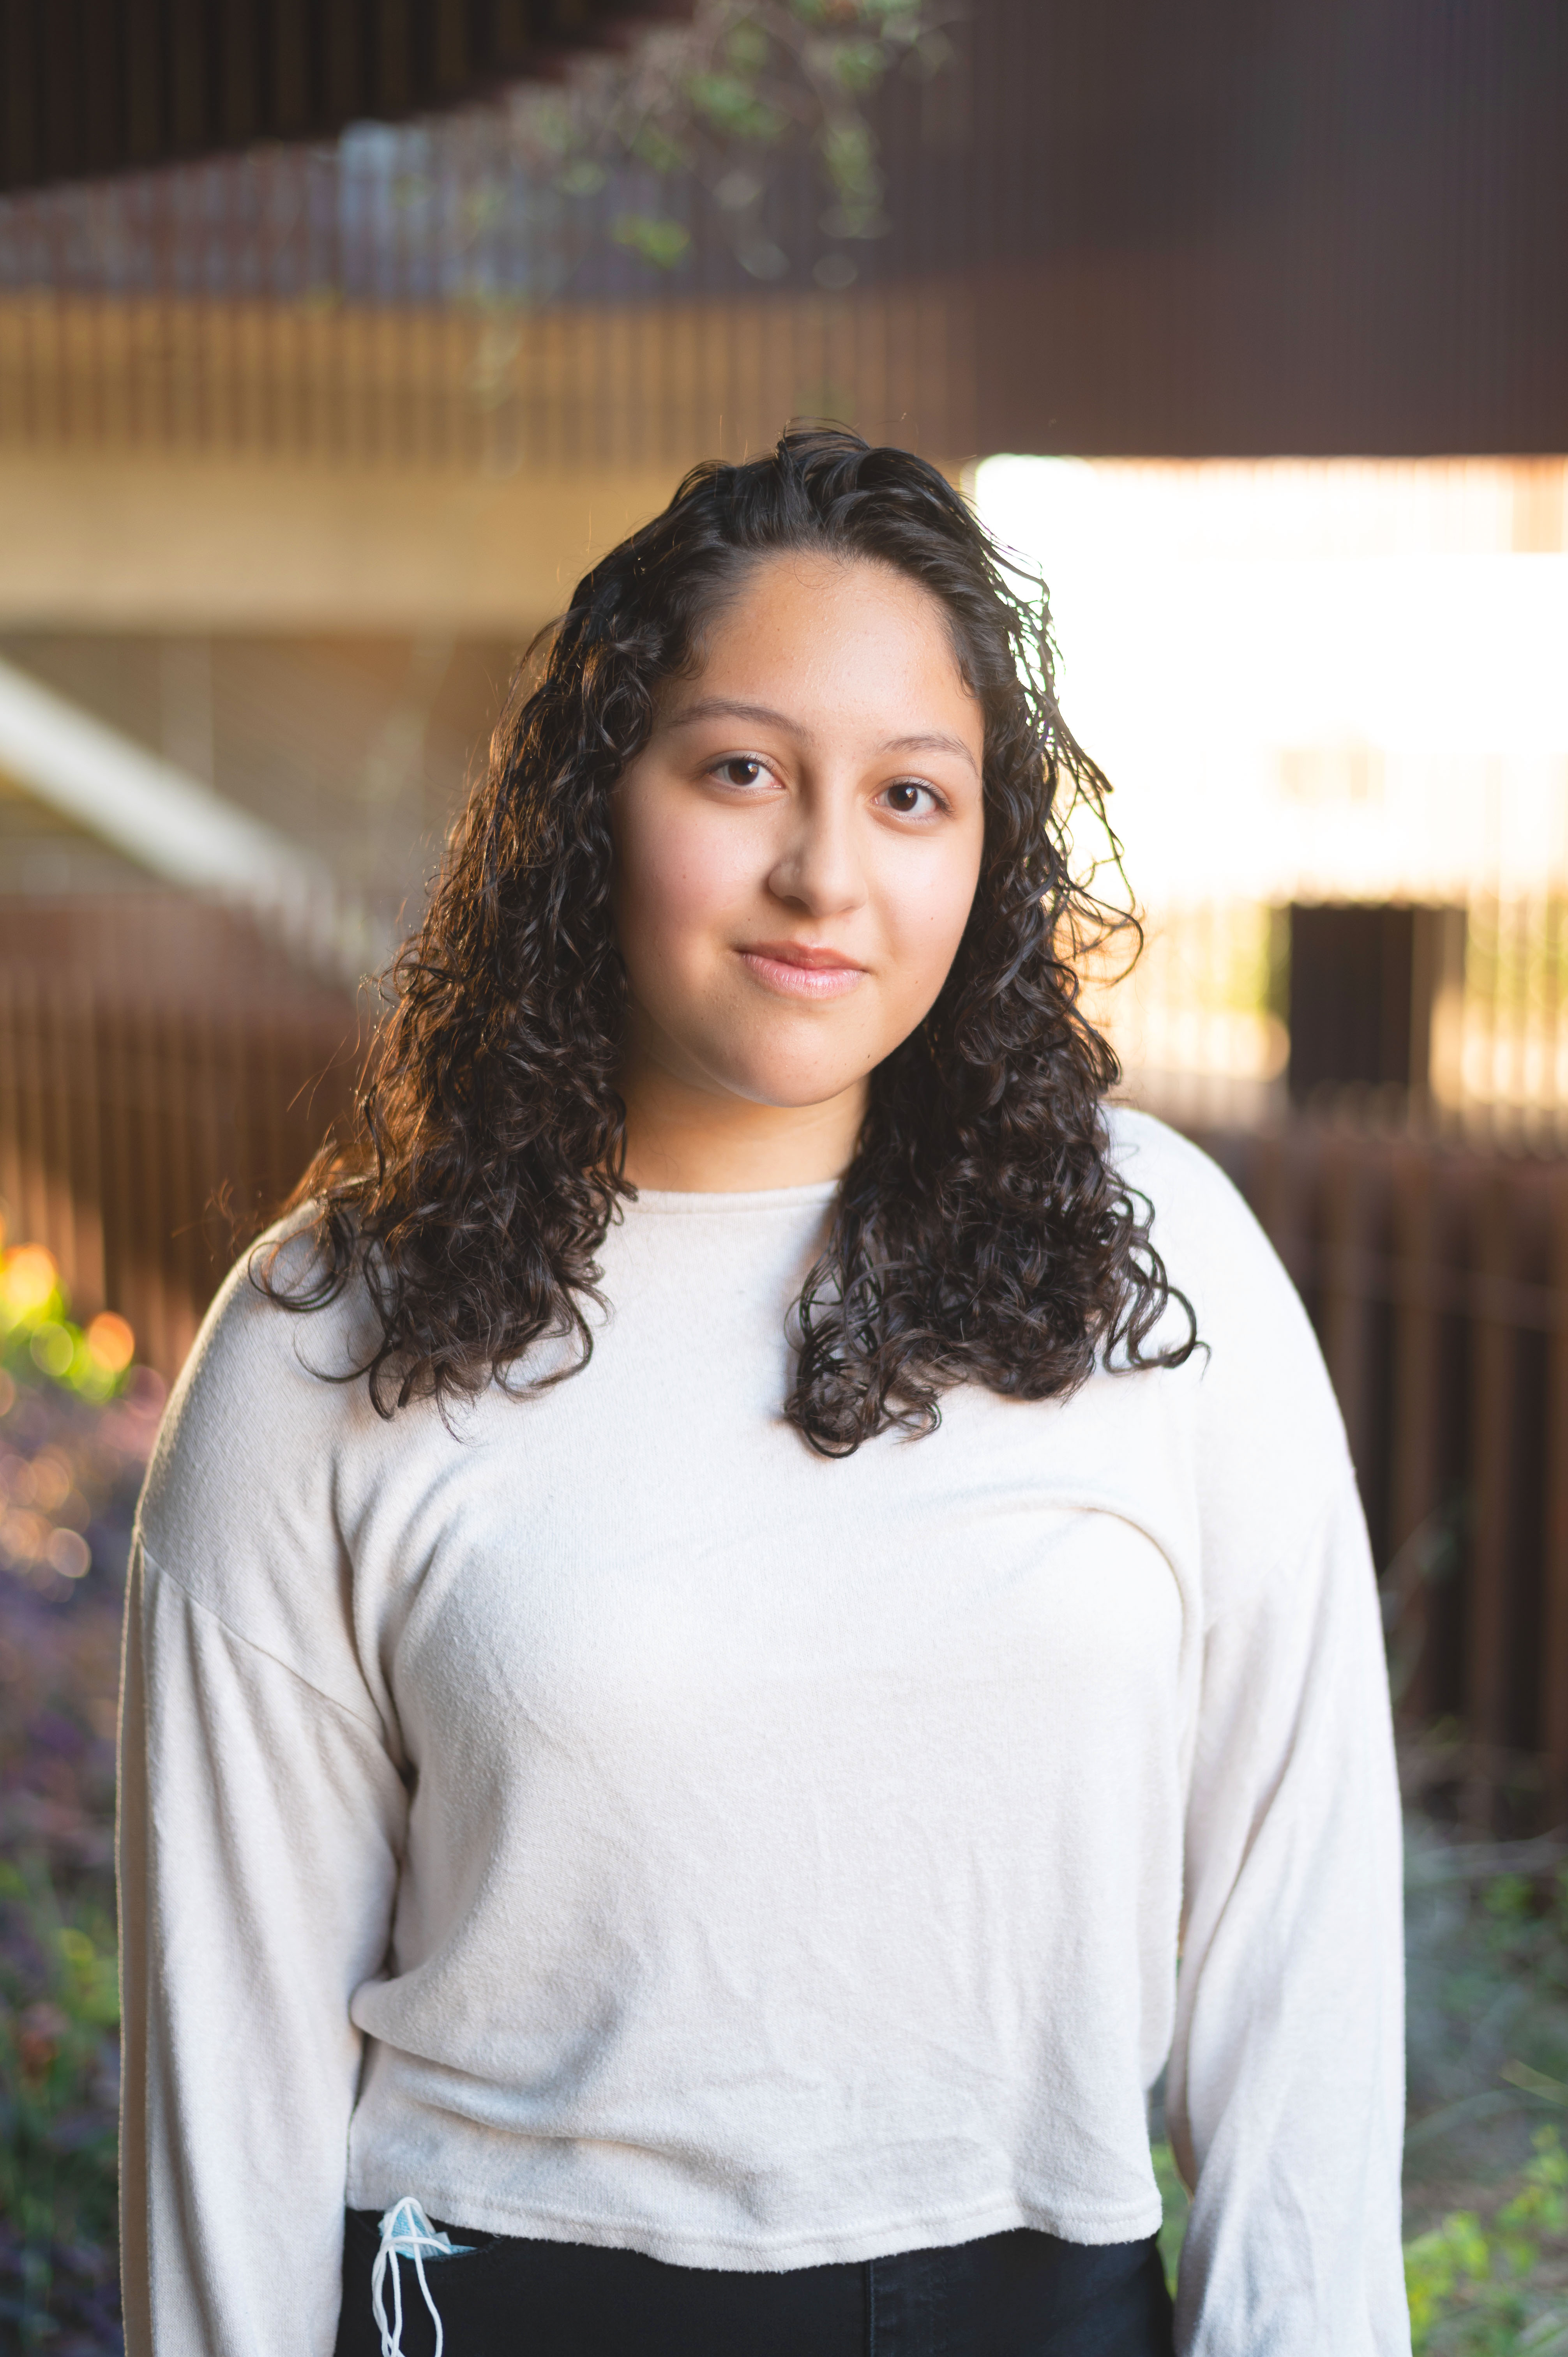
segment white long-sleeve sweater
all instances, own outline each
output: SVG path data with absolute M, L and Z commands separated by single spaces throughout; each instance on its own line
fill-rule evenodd
M 1175 2146 L 1197 2188 L 1177 2308 L 1183 2357 L 1390 2357 L 1409 2348 L 1398 2252 L 1402 2030 L 1396 1801 L 1375 1591 L 1340 1424 L 1303 1309 L 1248 1211 L 1205 1157 L 1146 1117 L 1116 1114 L 1117 1153 L 1209 1346 L 1180 1370 L 1096 1375 L 1066 1403 L 1010 1403 L 975 1386 L 948 1394 L 939 1432 L 824 1461 L 782 1422 L 788 1307 L 822 1234 L 832 1189 L 640 1198 L 602 1251 L 610 1308 L 587 1370 L 542 1394 L 489 1394 L 450 1431 L 428 1405 L 377 1419 L 362 1382 L 336 1386 L 362 1304 L 297 1318 L 230 1281 L 173 1399 L 142 1509 L 127 1620 L 121 1830 L 125 2057 L 124 2216 L 129 2357 L 330 2357 L 337 2320 L 342 2210 L 415 2194 L 431 2215 L 486 2231 L 637 2249 L 688 2266 L 779 2271 L 1034 2226 L 1090 2244 L 1144 2237 L 1159 2224 L 1144 2098 L 1167 2057 Z

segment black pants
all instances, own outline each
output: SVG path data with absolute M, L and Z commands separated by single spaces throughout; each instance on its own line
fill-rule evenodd
M 471 2255 L 426 2263 L 426 2277 L 442 2317 L 446 2357 L 1173 2357 L 1171 2309 L 1155 2242 L 1088 2247 L 1023 2229 L 950 2247 L 768 2274 L 694 2269 L 660 2263 L 637 2253 L 473 2233 L 448 2224 L 452 2240 L 475 2245 Z M 371 2272 L 380 2239 L 374 2212 L 348 2212 L 338 2357 L 381 2357 L 371 2305 Z M 404 2357 L 432 2357 L 435 2335 L 411 2263 L 401 2262 Z

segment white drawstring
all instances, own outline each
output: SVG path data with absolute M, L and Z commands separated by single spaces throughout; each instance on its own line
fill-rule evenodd
M 445 2338 L 442 2322 L 424 2275 L 424 2258 L 464 2255 L 474 2246 L 455 2245 L 446 2233 L 436 2233 L 418 2200 L 407 2195 L 382 2214 L 380 2222 L 381 2241 L 371 2276 L 372 2310 L 381 2336 L 381 2357 L 402 2357 L 403 2307 L 399 2257 L 413 2259 L 426 2307 L 435 2326 L 435 2357 L 442 2357 Z M 393 2317 L 390 2329 L 385 2309 L 382 2286 L 390 2263 L 392 2282 Z

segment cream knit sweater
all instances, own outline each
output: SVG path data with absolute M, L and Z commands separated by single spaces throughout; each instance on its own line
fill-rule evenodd
M 1097 1375 L 1068 1403 L 1017 1404 L 967 1386 L 946 1397 L 940 1432 L 825 1462 L 781 1422 L 787 1307 L 820 1238 L 832 1190 L 640 1198 L 603 1248 L 609 1314 L 587 1370 L 540 1396 L 488 1395 L 450 1431 L 426 1405 L 379 1421 L 360 1383 L 334 1387 L 363 1305 L 295 1318 L 231 1278 L 173 1399 L 142 1508 L 127 1618 L 121 1831 L 125 2039 L 124 2252 L 129 2357 L 330 2357 L 336 2330 L 342 2210 L 416 2195 L 432 2216 L 488 2231 L 621 2247 L 702 2268 L 781 2270 L 1034 2226 L 1090 2244 L 1146 2236 L 1159 2222 L 1144 2100 L 1167 2057 L 1173 2136 L 1197 2191 L 1178 2303 L 1183 2357 L 1390 2357 L 1409 2348 L 1398 2252 L 1402 2048 L 1397 1813 L 1375 1588 L 1339 1421 L 1303 1309 L 1248 1212 L 1211 1164 L 1155 1122 L 1116 1114 L 1117 1152 L 1209 1347 L 1179 1371 Z

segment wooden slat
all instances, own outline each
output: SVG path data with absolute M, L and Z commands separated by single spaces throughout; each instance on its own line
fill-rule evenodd
M 212 1207 L 226 1188 L 242 1217 L 264 1210 L 285 1193 L 349 1093 L 351 1071 L 333 1060 L 353 1036 L 352 1007 L 332 1001 L 296 1009 L 238 1005 L 137 1006 L 124 988 L 16 966 L 0 969 L 0 1188 L 10 1243 L 37 1241 L 52 1251 L 81 1315 L 111 1306 L 132 1322 L 142 1357 L 172 1376 L 228 1259 L 230 1227 Z M 136 928 L 120 948 L 134 960 Z M 112 925 L 98 937 L 114 950 Z
M 71 992 L 63 1076 L 71 1109 L 70 1184 L 75 1226 L 73 1297 L 79 1316 L 90 1317 L 106 1307 L 102 1166 L 100 1129 L 100 1082 L 91 996 L 80 987 Z
M 12 977 L 0 973 L 0 1219 L 6 1222 L 5 1233 L 0 1236 L 0 1244 L 21 1241 L 22 1146 L 20 1088 L 17 1050 L 18 1044 L 17 985 Z
M 1540 1704 L 1541 1737 L 1546 1769 L 1550 1813 L 1555 1823 L 1568 1817 L 1568 1174 L 1555 1174 L 1552 1189 L 1552 1272 L 1560 1307 L 1552 1337 L 1548 1381 L 1546 1451 L 1547 1486 Z
M 1365 1483 L 1368 1477 L 1371 1431 L 1369 1304 L 1360 1271 L 1374 1251 L 1374 1168 L 1353 1139 L 1332 1138 L 1322 1163 L 1319 1335 L 1345 1423 L 1352 1458 Z
M 1471 1470 L 1474 1507 L 1466 1640 L 1465 1719 L 1473 1738 L 1484 1747 L 1505 1747 L 1510 1730 L 1507 1720 L 1510 1447 L 1515 1410 L 1516 1356 L 1513 1333 L 1505 1317 L 1484 1312 L 1475 1319 L 1472 1345 Z M 1487 1288 L 1506 1286 L 1513 1274 L 1513 1240 L 1506 1177 L 1488 1169 L 1479 1176 L 1471 1201 L 1475 1270 Z
M 104 1303 L 136 1323 L 131 1303 L 131 1272 L 135 1252 L 136 1228 L 133 1206 L 124 1176 L 132 1168 L 132 1099 L 127 1079 L 129 1018 L 122 1005 L 101 996 L 94 1000 L 93 1025 L 101 1082 L 99 1118 L 100 1176 L 98 1184 L 104 1238 Z M 121 1174 L 121 1184 L 112 1183 L 113 1174 Z
M 1425 1717 L 1434 1709 L 1434 1665 L 1428 1638 L 1431 1601 L 1419 1553 L 1420 1539 L 1440 1502 L 1438 1397 L 1440 1321 L 1434 1277 L 1440 1252 L 1438 1179 L 1431 1155 L 1407 1149 L 1400 1153 L 1391 1171 L 1391 1250 L 1396 1273 L 1391 1400 L 1388 1550 L 1391 1562 L 1400 1566 L 1400 1626 L 1394 1632 L 1404 1683 L 1400 1699 L 1412 1717 Z

